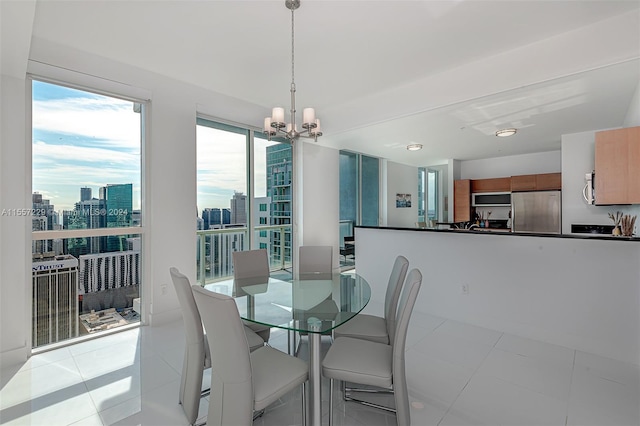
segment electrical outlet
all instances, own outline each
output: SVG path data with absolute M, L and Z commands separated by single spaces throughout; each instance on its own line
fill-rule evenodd
M 162 295 L 166 295 L 167 293 L 167 286 L 168 285 L 165 284 L 161 285 L 161 293 Z
M 469 293 L 469 285 L 467 284 L 462 284 L 460 288 L 460 291 L 462 295 L 468 295 Z

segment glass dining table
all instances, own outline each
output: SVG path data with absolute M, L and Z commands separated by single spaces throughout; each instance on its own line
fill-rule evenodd
M 370 300 L 371 291 L 368 283 L 364 278 L 354 273 L 333 273 L 331 274 L 309 274 L 295 279 L 283 280 L 272 277 L 237 280 L 231 279 L 205 285 L 205 289 L 232 296 L 236 301 L 241 318 L 248 321 L 268 326 L 307 334 L 309 342 L 309 392 L 307 415 L 311 426 L 321 426 L 321 334 L 330 334 L 333 329 L 348 321 L 363 310 Z

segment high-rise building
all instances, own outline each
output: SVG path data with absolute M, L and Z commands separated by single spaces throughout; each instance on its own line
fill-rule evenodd
M 270 224 L 271 213 L 270 215 L 271 200 L 270 197 L 258 197 L 254 199 L 254 206 L 253 210 L 254 226 L 265 226 Z M 271 252 L 270 246 L 271 232 L 270 230 L 259 230 L 256 235 L 257 243 L 257 247 L 261 249 L 266 249 Z
M 230 224 L 247 224 L 247 196 L 241 192 L 234 192 L 233 198 L 230 201 L 230 211 L 231 215 L 230 220 Z
M 109 184 L 105 187 L 101 188 L 101 192 L 104 196 L 106 212 L 106 227 L 124 227 L 131 226 L 131 219 L 133 211 L 133 191 L 132 184 Z
M 79 313 L 78 308 L 78 260 L 70 255 L 46 257 L 34 255 L 32 267 L 33 305 L 32 338 L 32 346 L 36 347 L 57 342 L 78 336 Z
M 227 208 L 223 208 L 222 210 L 221 208 L 222 220 L 222 225 L 227 225 L 232 223 L 231 220 L 231 210 Z
M 266 164 L 267 188 L 267 195 L 271 200 L 271 225 L 289 225 L 292 223 L 292 177 L 293 169 L 291 145 L 287 144 L 275 144 L 267 147 L 266 152 L 267 160 Z M 292 236 L 290 225 L 284 232 L 274 231 L 271 234 L 271 255 L 272 259 L 277 260 L 284 256 L 284 262 L 291 262 L 291 256 Z M 284 247 L 284 253 L 282 253 L 282 247 Z
M 203 228 L 204 230 L 211 229 L 220 228 L 222 224 L 222 216 L 220 208 L 205 208 L 202 212 L 202 219 L 204 223 Z
M 81 187 L 80 190 L 80 194 L 81 194 L 80 199 L 81 203 L 83 201 L 91 200 L 92 198 L 92 188 L 88 187 Z
M 129 227 L 132 225 L 133 203 L 133 192 L 132 184 L 108 184 L 107 186 L 100 189 L 101 197 L 104 197 L 105 207 L 106 227 Z M 117 251 L 123 251 L 125 248 L 125 237 L 117 236 L 108 236 L 106 239 L 106 246 L 104 251 L 110 252 Z
M 36 193 L 32 193 L 32 231 L 37 231 L 54 230 L 58 222 L 58 216 L 54 209 L 54 205 L 50 204 L 50 200 L 43 198 L 42 194 Z M 53 251 L 52 240 L 36 240 L 32 242 L 32 253 L 44 253 Z
M 139 249 L 114 253 L 103 253 L 83 255 L 79 257 L 79 270 L 80 274 L 79 283 L 80 293 L 84 294 L 125 287 L 134 286 L 138 286 L 141 282 L 141 262 Z M 127 247 L 138 247 L 135 238 L 124 239 Z

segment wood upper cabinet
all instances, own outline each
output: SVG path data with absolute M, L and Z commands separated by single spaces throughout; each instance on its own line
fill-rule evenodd
M 500 177 L 502 178 L 479 179 L 471 181 L 471 192 L 475 193 L 488 192 L 511 192 L 511 177 Z
M 511 191 L 531 191 L 536 190 L 536 175 L 521 175 L 517 176 L 511 176 Z
M 536 190 L 560 190 L 562 187 L 562 176 L 560 172 L 556 173 L 536 174 Z
M 467 179 L 463 180 L 454 180 L 454 222 L 466 222 L 471 221 L 471 180 Z
M 633 128 L 618 129 L 606 131 L 596 132 L 595 149 L 595 200 L 597 205 L 626 204 L 640 204 L 640 127 L 631 127 Z
M 547 173 L 545 174 L 521 175 L 511 177 L 511 191 L 530 191 L 553 190 L 557 190 L 561 189 L 561 173 Z

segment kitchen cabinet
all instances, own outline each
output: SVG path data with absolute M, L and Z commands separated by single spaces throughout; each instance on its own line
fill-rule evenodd
M 468 222 L 472 220 L 471 193 L 471 180 L 467 179 L 462 180 L 454 180 L 454 222 Z
M 595 204 L 600 205 L 623 204 L 640 204 L 640 127 L 627 128 L 596 132 L 595 139 Z
M 545 190 L 560 190 L 562 187 L 562 177 L 561 173 L 548 173 L 544 174 L 536 174 L 536 190 L 542 191 Z
M 545 174 L 519 175 L 511 177 L 511 191 L 517 192 L 520 191 L 532 191 L 555 190 L 561 190 L 561 173 L 547 173 Z
M 475 193 L 488 192 L 511 192 L 511 177 L 501 177 L 499 178 L 482 179 L 472 180 L 471 183 L 471 192 Z
M 511 191 L 529 191 L 536 190 L 536 175 L 521 175 L 517 176 L 511 176 Z

